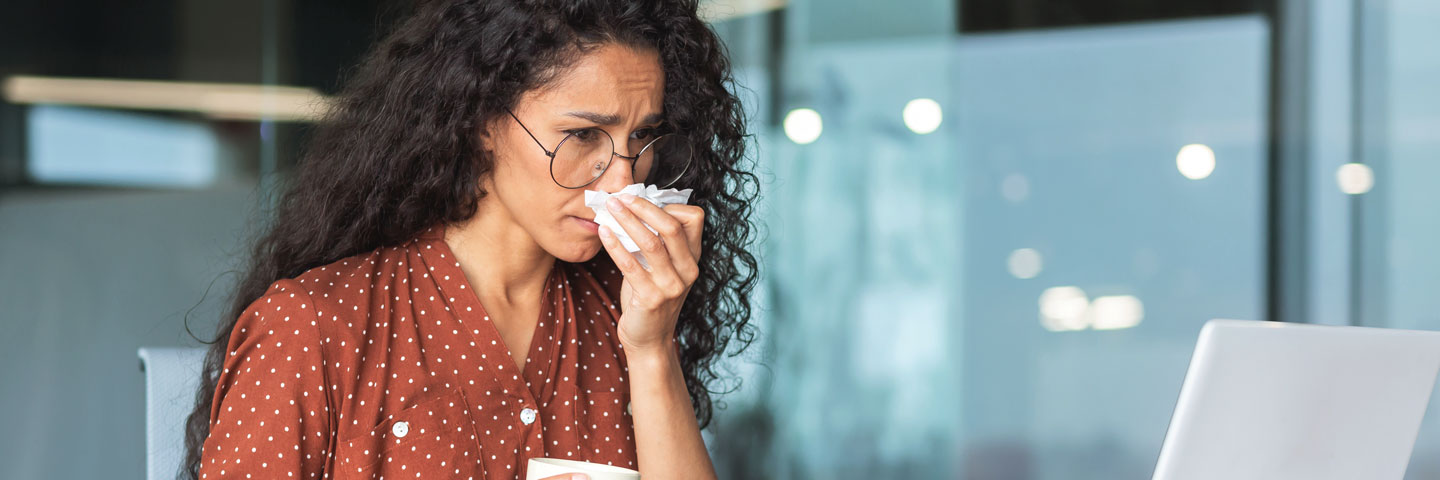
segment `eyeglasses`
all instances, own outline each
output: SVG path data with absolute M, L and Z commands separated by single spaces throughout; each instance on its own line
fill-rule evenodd
M 553 151 L 546 148 L 510 110 L 505 109 L 510 115 L 547 155 L 550 159 L 550 175 L 555 183 L 567 189 L 576 189 L 588 186 L 603 175 L 614 157 L 630 160 L 634 182 L 655 184 L 660 188 L 669 188 L 682 178 L 693 158 L 694 149 L 690 139 L 682 135 L 671 133 L 663 134 L 648 140 L 648 134 L 639 138 L 627 137 L 630 150 L 639 152 L 632 156 L 621 155 L 615 151 L 613 138 L 602 129 L 595 127 L 572 130 L 555 146 Z

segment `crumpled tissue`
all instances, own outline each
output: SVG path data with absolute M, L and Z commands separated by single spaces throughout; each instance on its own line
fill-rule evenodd
M 591 190 L 586 190 L 584 204 L 595 212 L 594 223 L 607 226 L 620 241 L 627 251 L 635 255 L 640 264 L 648 270 L 649 266 L 642 254 L 639 247 L 610 213 L 604 203 L 612 196 L 623 194 L 630 194 L 640 199 L 644 199 L 660 207 L 672 204 L 687 204 L 693 189 L 678 190 L 674 189 L 659 189 L 654 185 L 646 185 L 642 183 L 638 183 L 629 185 L 614 193 L 609 193 Z M 656 232 L 649 225 L 645 225 L 647 229 Z

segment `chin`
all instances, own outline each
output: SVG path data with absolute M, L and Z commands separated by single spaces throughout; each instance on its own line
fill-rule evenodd
M 570 243 L 564 246 L 560 252 L 551 252 L 556 258 L 569 263 L 582 263 L 594 259 L 603 249 L 603 245 L 602 245 L 597 238 L 586 241 L 576 242 Z

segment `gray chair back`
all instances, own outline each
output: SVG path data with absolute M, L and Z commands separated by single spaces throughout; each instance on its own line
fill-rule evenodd
M 172 480 L 176 478 L 184 452 L 184 427 L 187 415 L 192 411 L 195 390 L 198 384 L 205 352 L 205 348 L 165 347 L 141 347 L 138 353 L 145 376 L 146 408 L 146 449 L 147 479 L 152 480 Z

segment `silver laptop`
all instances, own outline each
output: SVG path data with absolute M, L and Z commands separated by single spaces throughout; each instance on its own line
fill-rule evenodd
M 1226 479 L 1305 480 L 1402 479 L 1440 367 L 1440 332 L 1213 319 L 1202 328 L 1154 473 L 1153 480 Z

